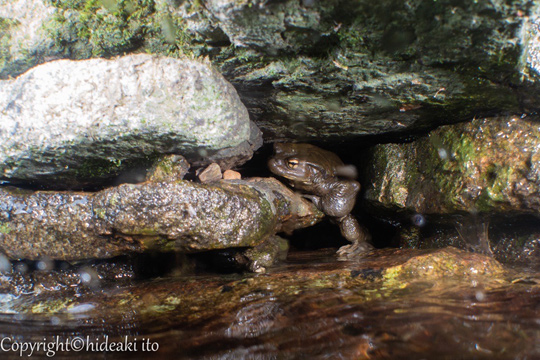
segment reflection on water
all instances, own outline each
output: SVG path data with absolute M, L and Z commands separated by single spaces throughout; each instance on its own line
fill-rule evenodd
M 64 341 L 80 337 L 86 342 L 103 343 L 107 334 L 109 342 L 126 341 L 136 343 L 137 349 L 136 358 L 234 359 L 245 358 L 267 359 L 286 358 L 337 359 L 446 359 L 473 358 L 477 359 L 540 358 L 540 290 L 533 272 L 521 277 L 513 270 L 504 275 L 422 277 L 404 281 L 382 276 L 380 259 L 357 264 L 339 262 L 320 254 L 298 254 L 285 264 L 263 275 L 208 275 L 188 278 L 174 277 L 148 281 L 120 288 L 112 287 L 81 295 L 67 302 L 65 310 L 52 314 L 45 311 L 51 303 L 66 301 L 57 293 L 48 294 L 46 304 L 39 302 L 46 298 L 34 295 L 4 301 L 18 301 L 19 308 L 33 309 L 34 314 L 3 314 L 0 319 L 1 338 L 8 337 L 19 342 Z M 78 358 L 134 358 L 133 349 L 118 353 L 77 353 Z M 146 341 L 160 344 L 157 352 L 141 350 Z M 394 262 L 392 253 L 380 257 L 389 263 Z M 58 352 L 57 357 L 73 356 L 73 352 Z M 13 351 L 12 358 L 20 358 Z

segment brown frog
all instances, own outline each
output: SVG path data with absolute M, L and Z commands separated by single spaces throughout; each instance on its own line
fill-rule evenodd
M 366 229 L 362 228 L 357 221 L 350 213 L 353 209 L 360 186 L 358 182 L 353 180 L 340 178 L 340 173 L 346 167 L 339 157 L 333 153 L 309 144 L 277 143 L 274 146 L 274 155 L 268 162 L 269 169 L 275 174 L 289 180 L 291 186 L 302 191 L 320 210 L 337 222 L 344 237 L 352 243 L 339 249 L 338 253 L 341 258 L 347 258 L 374 248 L 369 243 L 370 237 Z

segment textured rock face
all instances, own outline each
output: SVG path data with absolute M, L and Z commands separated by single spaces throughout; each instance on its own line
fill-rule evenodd
M 537 84 L 538 6 L 530 0 L 508 2 L 402 1 L 335 1 L 229 2 L 216 0 L 206 2 L 203 9 L 178 10 L 177 16 L 186 19 L 188 30 L 210 42 L 219 42 L 216 34 L 226 34 L 231 43 L 237 47 L 234 54 L 222 52 L 222 72 L 239 90 L 240 95 L 257 123 L 269 138 L 312 140 L 332 140 L 437 126 L 441 123 L 467 119 L 485 111 L 537 109 Z
M 25 71 L 30 67 L 42 62 L 44 57 L 50 54 L 49 50 L 54 44 L 54 40 L 48 37 L 44 25 L 52 19 L 55 9 L 48 2 L 40 0 L 3 0 L 0 4 L 0 80 L 11 76 L 15 76 Z
M 127 184 L 93 193 L 55 192 L 29 192 L 0 187 L 0 250 L 10 258 L 40 259 L 45 257 L 53 259 L 67 260 L 108 257 L 151 249 L 164 251 L 173 249 L 189 252 L 237 247 L 249 247 L 256 246 L 278 231 L 290 230 L 312 225 L 324 216 L 309 202 L 291 191 L 274 179 L 254 179 L 250 181 L 221 182 L 211 185 L 203 185 L 187 181 Z
M 209 65 L 195 61 L 142 55 L 132 55 L 111 60 L 97 59 L 82 61 L 55 61 L 36 67 L 14 80 L 0 82 L 0 177 L 11 182 L 49 184 L 62 188 L 84 186 L 108 179 L 134 164 L 148 163 L 160 154 L 179 153 L 194 162 L 209 159 L 224 163 L 226 167 L 250 158 L 254 148 L 261 145 L 260 131 L 250 121 L 246 110 L 233 87 Z
M 408 144 L 387 144 L 377 145 L 372 152 L 366 175 L 366 199 L 370 205 L 381 210 L 416 212 L 424 214 L 446 214 L 460 212 L 486 212 L 508 214 L 537 214 L 540 209 L 540 171 L 539 167 L 540 151 L 540 124 L 534 119 L 529 120 L 512 117 L 479 119 L 467 123 L 441 127 L 425 137 Z
M 16 76 L 45 57 L 66 57 L 80 59 L 96 56 L 110 56 L 142 50 L 151 53 L 173 55 L 207 56 L 235 86 L 253 118 L 269 138 L 277 139 L 333 141 L 366 135 L 402 132 L 470 118 L 483 112 L 510 111 L 518 113 L 539 110 L 538 93 L 539 7 L 534 0 L 500 1 L 414 1 L 385 0 L 374 3 L 370 0 L 353 1 L 343 0 L 317 1 L 238 1 L 208 0 L 202 4 L 190 2 L 141 2 L 136 4 L 84 3 L 68 0 L 54 1 L 54 16 L 43 21 L 46 48 L 27 51 L 26 65 L 12 66 L 9 47 L 0 48 L 5 64 L 1 77 Z M 7 14 L 5 38 L 15 35 L 22 17 Z

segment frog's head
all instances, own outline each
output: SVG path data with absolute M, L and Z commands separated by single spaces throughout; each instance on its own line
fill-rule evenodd
M 336 169 L 343 165 L 342 161 L 334 154 L 330 152 L 309 144 L 281 143 L 274 144 L 274 155 L 269 159 L 268 166 L 272 173 L 290 180 L 307 184 L 312 184 L 315 178 L 324 177 L 332 177 L 336 175 Z

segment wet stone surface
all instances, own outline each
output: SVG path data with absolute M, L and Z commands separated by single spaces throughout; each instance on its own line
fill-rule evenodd
M 496 359 L 533 358 L 540 356 L 535 340 L 540 336 L 537 309 L 540 296 L 539 274 L 530 270 L 506 268 L 489 257 L 449 248 L 440 250 L 377 250 L 359 262 L 337 262 L 333 251 L 291 253 L 286 264 L 270 269 L 265 275 L 221 275 L 169 276 L 156 280 L 134 282 L 120 288 L 102 281 L 100 289 L 72 296 L 73 289 L 36 291 L 2 302 L 3 314 L 1 335 L 28 340 L 59 336 L 64 340 L 73 337 L 72 327 L 77 327 L 77 335 L 96 338 L 107 334 L 112 340 L 148 338 L 160 344 L 158 354 L 137 353 L 138 357 L 173 356 L 184 359 L 202 359 L 254 357 L 263 359 L 277 357 L 286 359 L 299 357 L 356 359 L 457 358 Z M 81 353 L 80 358 L 89 359 L 97 355 Z M 20 315 L 7 315 L 7 309 Z M 62 358 L 70 354 L 57 354 Z
M 176 250 L 191 252 L 239 247 L 250 247 L 257 246 L 277 232 L 288 231 L 312 225 L 324 216 L 312 204 L 273 178 L 254 178 L 248 181 L 242 180 L 224 181 L 210 185 L 181 180 L 174 182 L 147 182 L 140 184 L 126 184 L 93 193 L 59 192 L 35 192 L 5 187 L 0 188 L 0 247 L 7 258 L 39 260 L 45 257 L 57 260 L 70 260 L 108 257 L 151 250 L 164 251 Z
M 375 146 L 371 153 L 364 173 L 366 181 L 366 200 L 372 207 L 381 211 L 406 211 L 410 213 L 431 214 L 450 214 L 460 212 L 486 212 L 508 214 L 537 214 L 540 207 L 540 172 L 538 168 L 540 152 L 540 124 L 537 118 L 500 117 L 494 118 L 477 119 L 467 123 L 444 126 L 413 142 L 402 144 L 383 144 Z

